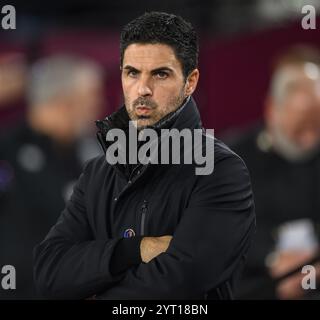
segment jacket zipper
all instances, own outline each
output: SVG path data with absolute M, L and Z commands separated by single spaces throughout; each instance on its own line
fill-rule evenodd
M 145 199 L 141 209 L 141 220 L 140 231 L 140 235 L 144 235 L 145 229 L 145 222 L 146 216 L 148 209 L 148 204 L 146 200 Z

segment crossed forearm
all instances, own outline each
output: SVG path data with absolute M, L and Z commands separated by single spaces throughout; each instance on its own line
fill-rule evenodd
M 148 263 L 149 262 L 154 258 L 167 250 L 171 241 L 173 237 L 170 235 L 164 235 L 166 236 L 156 237 L 143 237 L 140 243 L 140 252 L 141 258 L 144 263 Z M 87 299 L 95 299 L 95 296 L 91 297 Z

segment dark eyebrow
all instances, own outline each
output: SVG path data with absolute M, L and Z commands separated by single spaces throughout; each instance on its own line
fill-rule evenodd
M 151 71 L 152 74 L 156 74 L 157 72 L 161 72 L 166 71 L 172 73 L 173 71 L 171 68 L 167 67 L 161 67 L 157 68 Z
M 126 65 L 123 69 L 125 70 L 134 71 L 138 73 L 140 73 L 140 71 L 133 67 L 129 65 Z
M 158 72 L 163 71 L 161 72 L 166 71 L 171 73 L 174 71 L 171 68 L 163 66 L 164 67 L 160 67 L 152 70 L 151 72 L 152 74 L 156 74 Z M 132 66 L 128 65 L 126 65 L 123 69 L 125 70 L 134 71 L 138 73 L 140 73 L 140 71 Z

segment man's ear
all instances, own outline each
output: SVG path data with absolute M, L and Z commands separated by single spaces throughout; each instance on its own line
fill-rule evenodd
M 192 94 L 195 90 L 196 89 L 200 74 L 198 69 L 194 69 L 189 75 L 186 81 L 186 90 L 185 92 L 187 96 L 192 95 Z

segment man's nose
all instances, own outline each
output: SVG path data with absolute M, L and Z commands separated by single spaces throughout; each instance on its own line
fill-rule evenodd
M 152 89 L 150 81 L 148 78 L 141 77 L 141 78 L 138 85 L 138 95 L 141 96 L 151 96 L 153 92 Z

